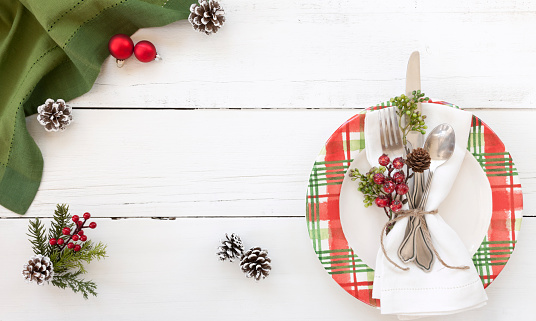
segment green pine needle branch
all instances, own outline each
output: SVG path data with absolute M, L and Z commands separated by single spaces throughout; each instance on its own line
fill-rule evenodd
M 84 273 L 80 270 L 75 272 L 67 272 L 60 275 L 55 275 L 52 281 L 52 284 L 61 288 L 64 289 L 68 287 L 75 293 L 81 292 L 84 298 L 87 299 L 89 294 L 97 296 L 96 288 L 97 288 L 96 284 L 92 281 L 86 281 L 79 276 Z
M 29 233 L 27 234 L 30 238 L 30 243 L 31 241 L 33 251 L 36 255 L 40 254 L 45 256 L 49 256 L 50 247 L 45 236 L 45 228 L 43 223 L 37 217 L 34 221 L 30 220 L 28 229 Z
M 29 222 L 28 234 L 34 253 L 48 256 L 53 264 L 54 270 L 54 276 L 52 280 L 52 284 L 63 289 L 69 288 L 76 293 L 80 292 L 86 300 L 89 294 L 96 296 L 96 284 L 92 281 L 87 281 L 79 277 L 83 274 L 87 273 L 85 266 L 95 260 L 105 259 L 106 255 L 106 245 L 100 242 L 95 244 L 89 240 L 81 243 L 81 247 L 79 251 L 75 251 L 65 246 L 50 245 L 49 240 L 53 238 L 57 240 L 61 238 L 65 239 L 65 244 L 71 239 L 62 234 L 63 227 L 69 227 L 72 231 L 76 231 L 76 227 L 69 212 L 69 207 L 65 204 L 58 204 L 47 236 L 47 232 L 42 222 L 37 218 L 33 221 Z

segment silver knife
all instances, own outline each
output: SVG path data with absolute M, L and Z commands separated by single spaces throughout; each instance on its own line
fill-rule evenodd
M 407 224 L 403 241 L 399 248 L 398 253 L 399 258 L 405 263 L 415 260 L 418 266 L 422 269 L 426 271 L 430 270 L 433 257 L 433 255 L 423 238 L 419 238 L 422 233 L 421 223 L 413 217 L 410 217 Z M 413 91 L 421 90 L 420 71 L 420 55 L 418 51 L 414 51 L 411 55 L 408 62 L 406 77 L 406 95 L 410 97 L 413 95 Z M 415 173 L 410 195 L 407 196 L 411 199 L 409 203 L 411 207 L 415 208 L 419 203 L 423 193 L 424 182 L 424 177 L 423 173 Z M 423 134 L 418 133 L 409 133 L 408 140 L 413 148 L 422 147 L 424 140 Z M 417 104 L 417 111 L 422 112 L 421 103 Z
M 411 97 L 413 91 L 421 90 L 420 65 L 420 55 L 418 51 L 414 51 L 410 56 L 407 67 L 406 78 L 406 95 Z M 419 204 L 423 189 L 423 176 L 420 172 L 415 174 L 414 183 L 410 195 L 412 198 L 414 205 Z M 419 133 L 411 132 L 408 136 L 408 140 L 413 147 L 413 148 L 422 147 L 424 142 L 424 137 Z M 417 111 L 422 112 L 421 103 L 417 103 Z

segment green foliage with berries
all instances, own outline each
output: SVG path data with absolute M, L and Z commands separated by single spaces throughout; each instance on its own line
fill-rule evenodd
M 358 190 L 364 194 L 364 198 L 363 202 L 365 207 L 369 207 L 374 203 L 376 198 L 383 193 L 381 184 L 376 184 L 374 181 L 374 175 L 378 173 L 384 174 L 386 170 L 385 166 L 371 168 L 366 174 L 361 174 L 358 169 L 350 169 L 350 176 L 353 181 L 359 179 L 359 183 Z
M 418 104 L 430 100 L 419 90 L 411 92 L 413 96 L 409 97 L 403 94 L 389 100 L 395 106 L 397 106 L 397 114 L 399 117 L 399 125 L 402 135 L 404 145 L 408 144 L 406 138 L 410 131 L 414 131 L 419 132 L 424 135 L 426 132 L 427 127 L 425 124 L 426 115 L 423 115 L 415 109 L 417 109 Z
M 405 175 L 402 169 L 405 161 L 402 157 L 398 157 L 391 161 L 387 155 L 383 154 L 378 159 L 380 166 L 371 168 L 366 174 L 361 174 L 358 169 L 350 169 L 349 173 L 350 177 L 353 181 L 359 180 L 358 191 L 362 192 L 364 196 L 364 206 L 368 207 L 374 204 L 383 209 L 388 219 L 392 219 L 401 208 L 403 204 L 407 202 L 407 198 L 405 196 L 409 189 L 407 185 L 408 180 L 414 175 Z
M 29 235 L 34 253 L 49 257 L 53 265 L 54 271 L 54 276 L 52 280 L 52 284 L 63 289 L 69 288 L 76 293 L 80 292 L 86 300 L 90 294 L 96 296 L 96 284 L 92 281 L 87 281 L 79 277 L 83 274 L 87 273 L 85 266 L 95 260 L 99 260 L 106 257 L 106 245 L 100 242 L 96 244 L 88 240 L 84 234 L 83 229 L 96 227 L 96 223 L 85 224 L 90 217 L 89 213 L 84 213 L 84 222 L 77 215 L 71 216 L 69 213 L 69 207 L 64 204 L 58 204 L 47 236 L 47 232 L 42 222 L 37 218 L 29 223 Z M 77 245 L 74 243 L 80 241 Z

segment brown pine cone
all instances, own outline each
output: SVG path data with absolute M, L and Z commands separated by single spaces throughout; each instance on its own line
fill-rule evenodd
M 45 104 L 38 106 L 38 114 L 37 118 L 40 124 L 44 126 L 46 131 L 54 131 L 52 132 L 63 131 L 70 124 L 73 118 L 72 113 L 72 108 L 63 101 L 65 100 L 59 99 L 56 102 L 52 99 L 47 99 Z
M 54 274 L 53 265 L 49 258 L 40 254 L 31 257 L 27 264 L 23 266 L 22 274 L 25 279 L 29 282 L 35 282 L 39 285 L 43 285 L 45 281 L 48 282 L 51 280 Z
M 190 14 L 188 19 L 191 24 L 196 31 L 203 32 L 208 35 L 215 33 L 222 27 L 225 21 L 225 13 L 223 9 L 217 1 L 213 0 L 199 0 L 199 5 L 195 4 L 195 3 L 191 5 L 190 10 Z
M 235 259 L 243 257 L 244 248 L 242 242 L 239 236 L 233 233 L 230 237 L 227 233 L 225 240 L 221 241 L 222 245 L 218 249 L 217 255 L 218 255 L 221 261 L 229 260 L 231 263 Z
M 422 148 L 417 148 L 407 155 L 406 164 L 415 172 L 422 172 L 426 170 L 430 167 L 431 159 L 429 152 Z
M 271 268 L 271 259 L 267 256 L 268 252 L 267 250 L 264 250 L 259 247 L 254 247 L 245 252 L 242 257 L 240 264 L 241 270 L 245 273 L 247 278 L 253 278 L 258 281 L 265 278 L 269 275 Z

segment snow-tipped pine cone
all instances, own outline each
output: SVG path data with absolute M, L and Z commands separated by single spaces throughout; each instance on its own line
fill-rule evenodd
M 72 119 L 72 108 L 63 101 L 65 100 L 59 99 L 55 102 L 54 100 L 50 98 L 46 100 L 45 104 L 39 106 L 37 110 L 38 114 L 37 118 L 40 124 L 44 126 L 47 131 L 63 131 L 71 123 Z
M 218 255 L 221 261 L 229 260 L 231 263 L 235 259 L 241 259 L 244 249 L 242 242 L 239 236 L 233 233 L 230 237 L 226 233 L 226 239 L 221 241 L 222 245 L 218 249 L 217 255 Z
M 225 13 L 223 9 L 220 5 L 218 1 L 212 0 L 199 0 L 199 5 L 195 4 L 195 3 L 191 5 L 190 10 L 190 14 L 188 20 L 192 25 L 194 30 L 201 32 L 203 32 L 208 35 L 215 33 L 222 27 L 225 21 Z
M 39 285 L 43 285 L 45 281 L 47 282 L 51 280 L 54 274 L 53 265 L 49 258 L 40 254 L 31 257 L 27 264 L 23 266 L 22 274 L 25 279 L 29 282 L 35 282 Z
M 248 278 L 254 278 L 258 281 L 267 277 L 271 270 L 271 260 L 268 256 L 268 251 L 264 250 L 259 247 L 254 247 L 245 252 L 240 262 L 240 266 L 242 270 Z

